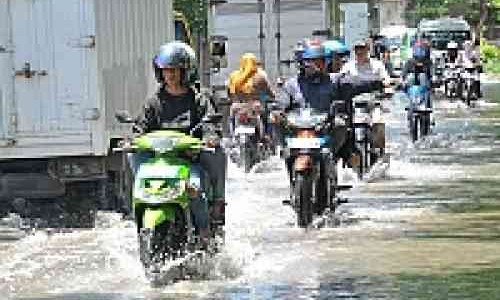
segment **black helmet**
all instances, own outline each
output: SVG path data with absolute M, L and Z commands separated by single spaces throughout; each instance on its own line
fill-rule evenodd
M 197 76 L 196 67 L 196 58 L 194 50 L 188 45 L 179 41 L 174 41 L 161 46 L 159 52 L 153 59 L 153 67 L 155 71 L 155 77 L 161 84 L 164 80 L 161 69 L 168 68 L 180 68 L 182 71 L 182 84 L 189 85 L 195 82 Z

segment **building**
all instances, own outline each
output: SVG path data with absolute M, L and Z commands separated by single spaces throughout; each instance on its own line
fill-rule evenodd
M 405 23 L 404 14 L 406 6 L 406 0 L 382 0 L 374 6 L 377 8 L 378 6 L 378 14 L 379 28 L 383 28 L 392 25 L 404 25 Z

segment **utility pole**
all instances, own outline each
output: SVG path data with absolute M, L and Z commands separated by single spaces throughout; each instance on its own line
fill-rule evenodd
M 380 29 L 379 18 L 379 6 L 375 3 L 380 1 L 372 0 L 368 0 L 368 8 L 369 20 L 368 25 L 372 32 L 372 34 L 378 34 Z
M 277 68 L 274 63 L 275 63 L 275 58 L 274 58 L 276 54 L 275 49 L 275 42 L 273 37 L 275 36 L 275 30 L 273 26 L 273 2 L 275 1 L 269 0 L 265 0 L 265 25 L 266 45 L 265 54 L 266 62 L 265 69 L 271 79 L 275 79 L 277 72 Z
M 208 50 L 209 46 L 208 37 L 208 33 L 206 25 L 201 28 L 197 29 L 197 36 L 198 46 L 197 44 L 199 54 L 200 76 L 200 82 L 202 87 L 206 87 L 210 86 L 210 78 L 211 72 L 210 74 L 209 59 Z
M 265 4 L 264 4 L 263 0 L 257 0 L 258 5 L 259 19 L 259 36 L 258 34 L 259 42 L 259 57 L 263 67 L 265 68 L 266 64 L 265 55 L 264 41 L 265 37 L 264 32 L 264 25 L 263 16 L 265 8 Z
M 479 39 L 482 39 L 483 37 L 483 29 L 485 24 L 484 24 L 487 18 L 487 13 L 485 4 L 485 0 L 480 0 L 479 3 L 480 10 L 479 29 L 477 33 L 476 34 L 476 39 L 478 38 L 477 35 L 479 35 Z
M 325 23 L 328 27 L 333 36 L 333 37 L 337 38 L 340 37 L 340 24 L 341 20 L 340 15 L 340 9 L 339 0 L 326 0 L 328 1 L 327 6 L 326 19 Z
M 323 17 L 322 28 L 323 30 L 330 29 L 330 19 L 329 0 L 322 0 L 322 13 Z
M 276 24 L 276 36 L 275 34 L 276 40 L 276 45 L 277 49 L 276 53 L 277 57 L 276 59 L 277 65 L 277 75 L 280 76 L 282 75 L 281 62 L 281 5 L 280 0 L 275 0 L 275 4 Z

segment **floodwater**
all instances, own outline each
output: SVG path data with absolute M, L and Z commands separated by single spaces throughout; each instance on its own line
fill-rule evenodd
M 159 299 L 500 299 L 500 138 L 500 84 L 491 82 L 484 82 L 485 98 L 474 108 L 467 108 L 460 101 L 436 100 L 435 126 L 430 137 L 414 145 L 409 142 L 404 111 L 404 98 L 397 95 L 385 105 L 389 108 L 386 115 L 390 157 L 390 166 L 374 171 L 369 181 L 358 182 L 353 190 L 342 194 L 350 200 L 335 213 L 336 225 L 307 230 L 296 228 L 293 210 L 280 202 L 289 194 L 283 163 L 276 157 L 260 165 L 250 174 L 244 174 L 234 166 L 229 167 L 226 243 L 220 254 L 203 262 L 199 276 L 158 288 L 151 288 L 144 277 L 138 256 L 134 224 L 115 215 L 107 215 L 96 229 L 61 232 L 36 231 L 19 240 L 5 240 L 0 243 L 0 293 L 3 299 L 104 299 L 108 300 Z

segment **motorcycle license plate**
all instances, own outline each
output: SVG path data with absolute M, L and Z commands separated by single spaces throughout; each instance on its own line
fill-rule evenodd
M 251 126 L 237 126 L 235 130 L 235 134 L 254 134 L 255 132 L 255 127 Z
M 357 124 L 367 124 L 371 122 L 371 119 L 369 114 L 363 113 L 364 114 L 359 114 L 354 117 L 354 123 Z
M 287 144 L 289 148 L 296 149 L 316 149 L 321 147 L 321 139 L 319 138 L 288 138 L 287 140 Z

